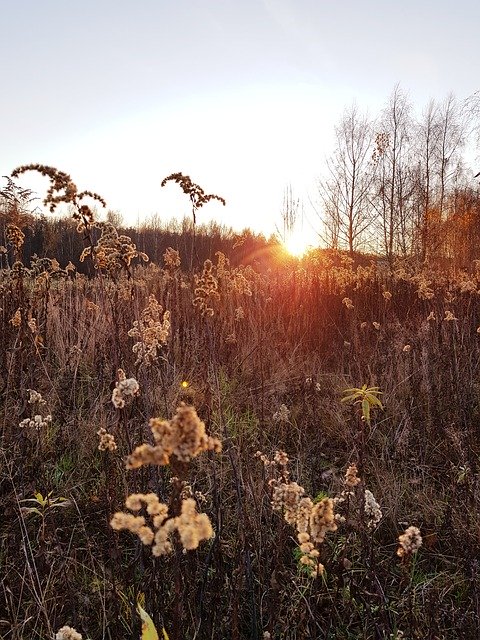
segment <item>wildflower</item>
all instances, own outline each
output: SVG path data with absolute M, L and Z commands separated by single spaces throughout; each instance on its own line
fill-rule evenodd
M 150 294 L 148 304 L 142 312 L 139 320 L 134 321 L 133 328 L 128 331 L 128 336 L 139 339 L 131 349 L 137 356 L 136 365 L 141 364 L 151 365 L 156 359 L 159 351 L 162 346 L 167 344 L 171 326 L 170 319 L 170 311 L 163 311 L 163 307 L 158 302 L 153 294 Z
M 55 640 L 82 640 L 82 635 L 73 628 L 69 626 L 64 626 L 56 633 Z
M 284 510 L 284 517 L 287 522 L 292 525 L 296 524 L 297 518 L 297 514 L 300 501 L 306 490 L 295 482 L 290 482 L 288 483 L 281 483 L 274 487 L 274 489 L 271 503 L 274 510 Z
M 85 306 L 87 310 L 87 311 L 94 312 L 99 311 L 100 307 L 98 305 L 91 301 L 87 299 L 85 302 Z
M 156 556 L 165 555 L 174 550 L 170 539 L 172 532 L 177 531 L 184 550 L 195 550 L 202 541 L 212 538 L 214 534 L 210 520 L 206 514 L 197 512 L 195 500 L 191 498 L 182 500 L 180 516 L 176 517 L 169 517 L 167 505 L 160 502 L 154 493 L 148 494 L 132 494 L 126 499 L 125 506 L 132 511 L 139 511 L 145 504 L 148 515 L 152 518 L 152 527 L 147 525 L 144 517 L 121 512 L 115 513 L 110 523 L 111 527 L 116 531 L 127 530 L 138 536 L 142 543 L 147 546 L 152 545 L 152 554 Z
M 12 317 L 9 322 L 11 323 L 13 327 L 18 328 L 21 324 L 21 312 L 20 308 L 18 308 Z
M 393 297 L 392 296 L 391 292 L 387 291 L 384 291 L 382 294 L 385 300 L 389 300 Z
M 211 523 L 208 517 L 205 513 L 197 513 L 196 508 L 195 500 L 191 499 L 185 499 L 182 504 L 181 515 L 175 519 L 176 528 L 183 546 L 187 550 L 192 550 L 196 549 L 201 541 L 211 539 L 214 535 Z
M 419 287 L 417 291 L 417 294 L 420 299 L 432 299 L 435 295 L 433 290 L 429 287 L 430 282 L 425 281 L 421 281 Z
M 327 497 L 314 504 L 310 517 L 310 527 L 311 537 L 314 542 L 321 543 L 324 541 L 327 532 L 332 531 L 330 532 L 336 531 L 337 527 L 335 520 L 333 507 L 334 507 L 333 499 Z
M 358 485 L 361 481 L 357 474 L 358 470 L 356 464 L 352 463 L 347 469 L 345 476 L 345 482 L 346 486 L 352 488 Z
M 403 352 L 407 353 L 411 351 L 411 345 L 409 344 L 405 344 L 403 348 Z
M 212 450 L 216 452 L 221 452 L 221 442 L 216 438 L 207 435 L 204 422 L 200 420 L 195 409 L 182 403 L 177 409 L 175 416 L 170 420 L 163 420 L 156 418 L 150 419 L 150 427 L 156 445 L 143 444 L 136 448 L 127 459 L 127 469 L 133 469 L 138 468 L 146 464 L 166 465 L 170 463 L 170 457 L 174 456 L 179 462 L 188 462 L 203 451 Z
M 213 272 L 213 263 L 209 260 L 205 260 L 203 270 L 201 275 L 195 274 L 194 278 L 196 287 L 194 290 L 195 297 L 192 304 L 199 309 L 202 316 L 213 316 L 214 310 L 212 305 L 214 301 L 219 299 L 220 295 L 218 291 L 218 281 Z
M 345 297 L 344 299 L 343 297 L 342 304 L 348 309 L 353 309 L 354 307 L 353 303 L 351 299 L 347 297 Z
M 372 530 L 379 523 L 383 516 L 382 512 L 379 505 L 375 499 L 375 498 L 370 490 L 366 489 L 364 494 L 365 498 L 364 507 L 366 516 L 368 517 L 367 527 Z
M 285 466 L 289 464 L 289 459 L 287 455 L 284 451 L 276 451 L 274 456 L 274 460 L 277 464 L 281 466 Z
M 167 268 L 174 269 L 180 267 L 181 261 L 180 257 L 179 252 L 171 247 L 168 247 L 165 251 L 163 255 L 164 264 Z
M 234 317 L 235 321 L 239 321 L 244 319 L 245 315 L 245 313 L 243 307 L 239 307 L 235 309 Z
M 380 330 L 381 325 L 380 324 L 380 323 L 373 321 L 375 322 L 372 322 L 373 327 L 377 330 Z
M 37 328 L 36 319 L 32 317 L 28 320 L 27 324 L 30 329 L 32 333 L 36 333 L 38 329 Z
M 107 450 L 111 452 L 116 451 L 117 447 L 114 436 L 108 433 L 104 428 L 100 428 L 96 433 L 100 438 L 98 449 L 101 451 L 105 451 Z
M 427 321 L 435 321 L 436 319 L 436 317 L 434 311 L 431 311 L 429 315 L 427 317 Z
M 444 321 L 456 321 L 457 319 L 450 310 L 446 310 L 445 313 Z
M 288 422 L 290 414 L 290 412 L 288 408 L 285 404 L 281 404 L 278 410 L 273 414 L 273 418 L 275 422 Z
M 420 530 L 416 526 L 411 526 L 406 529 L 406 531 L 398 537 L 400 547 L 397 550 L 397 555 L 400 557 L 407 557 L 418 551 L 418 550 L 422 544 L 422 539 Z
M 113 391 L 111 400 L 115 408 L 124 408 L 127 400 L 132 400 L 139 392 L 139 385 L 135 378 L 127 379 L 125 373 L 121 368 L 118 372 L 119 381 L 117 382 Z
M 29 398 L 28 403 L 30 404 L 34 404 L 45 405 L 47 401 L 45 401 L 40 393 L 34 390 L 28 389 L 29 393 Z
M 361 321 L 360 327 L 361 329 L 365 329 L 368 325 L 369 324 L 365 321 L 363 321 L 362 323 Z

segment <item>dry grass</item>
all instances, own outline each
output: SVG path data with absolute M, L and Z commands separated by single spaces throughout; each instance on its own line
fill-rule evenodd
M 305 262 L 302 269 L 261 276 L 249 270 L 234 270 L 220 255 L 210 272 L 219 294 L 209 298 L 210 316 L 197 303 L 199 280 L 177 267 L 138 267 L 133 278 L 71 278 L 1 272 L 1 504 L 5 517 L 1 524 L 2 604 L 0 633 L 4 639 L 49 638 L 65 623 L 73 626 L 87 638 L 135 637 L 139 632 L 135 606 L 138 594 L 145 593 L 145 606 L 159 627 L 164 624 L 171 638 L 261 638 L 266 630 L 275 638 L 387 638 L 401 630 L 410 638 L 461 638 L 478 636 L 478 557 L 480 523 L 478 519 L 478 377 L 480 308 L 476 275 L 474 291 L 462 291 L 462 282 L 428 276 L 434 297 L 425 300 L 417 294 L 426 275 L 390 277 L 350 266 L 323 268 Z M 108 523 L 130 493 L 153 492 L 166 503 L 172 491 L 172 469 L 151 467 L 126 472 L 124 461 L 137 445 L 149 441 L 148 420 L 155 416 L 170 418 L 181 401 L 194 405 L 211 434 L 223 440 L 223 454 L 194 458 L 182 478 L 213 525 L 216 537 L 184 555 L 179 545 L 172 555 L 155 559 L 133 534 L 113 532 Z M 290 474 L 312 498 L 341 495 L 347 465 L 357 461 L 362 485 L 374 494 L 384 517 L 371 529 L 357 492 L 345 521 L 319 546 L 324 575 L 313 579 L 299 561 L 296 533 L 271 506 L 272 491 L 264 465 L 254 456 L 258 449 L 271 458 L 277 449 L 288 452 Z M 153 294 L 170 316 L 171 327 L 154 358 L 138 363 L 129 333 Z M 343 389 L 365 383 L 381 387 L 385 411 L 372 411 L 371 425 L 361 420 L 357 408 L 340 404 Z M 138 380 L 141 392 L 119 410 L 110 403 L 119 368 Z M 18 427 L 31 413 L 28 388 L 41 392 L 53 421 L 36 429 Z M 410 524 L 420 528 L 424 543 L 414 558 L 402 562 L 396 555 L 398 537 Z M 100 428 L 115 436 L 116 451 L 98 451 Z M 49 498 L 35 511 L 27 510 L 36 491 Z M 282 403 L 289 409 L 283 420 L 277 417 Z M 9 322 L 20 308 L 21 325 Z M 35 332 L 28 323 L 35 317 Z

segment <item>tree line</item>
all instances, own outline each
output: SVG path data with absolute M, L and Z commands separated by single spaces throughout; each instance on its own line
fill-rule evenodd
M 320 205 L 317 210 L 322 226 L 321 234 L 325 245 L 354 252 L 367 249 L 384 256 L 391 264 L 397 256 L 418 258 L 422 263 L 441 260 L 465 265 L 479 257 L 480 235 L 480 198 L 478 184 L 467 162 L 468 154 L 478 150 L 480 114 L 480 91 L 461 102 L 451 94 L 441 103 L 432 100 L 420 115 L 416 115 L 408 95 L 397 85 L 377 118 L 371 118 L 354 104 L 346 110 L 335 128 L 335 147 L 327 162 L 326 174 L 319 182 Z

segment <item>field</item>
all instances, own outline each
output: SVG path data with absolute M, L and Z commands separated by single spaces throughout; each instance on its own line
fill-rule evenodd
M 319 249 L 298 261 L 273 252 L 260 268 L 234 263 L 221 251 L 200 260 L 188 243 L 167 248 L 158 264 L 151 261 L 111 225 L 95 226 L 91 209 L 77 208 L 76 219 L 85 240 L 84 261 L 96 267 L 90 276 L 45 257 L 22 263 L 22 239 L 10 227 L 10 263 L 0 271 L 0 510 L 0 638 L 52 640 L 65 624 L 90 640 L 140 638 L 141 626 L 137 603 L 151 616 L 160 636 L 171 640 L 339 638 L 452 639 L 480 637 L 480 524 L 479 445 L 480 270 L 478 261 L 462 271 L 397 261 L 393 268 L 379 260 Z

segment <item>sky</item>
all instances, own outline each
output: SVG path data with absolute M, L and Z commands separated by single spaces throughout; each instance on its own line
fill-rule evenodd
M 286 187 L 291 186 L 294 196 L 303 199 L 313 232 L 315 223 L 307 203 L 315 201 L 317 180 L 332 149 L 335 125 L 353 101 L 376 116 L 398 83 L 420 110 L 431 98 L 442 100 L 452 91 L 461 100 L 478 90 L 480 2 L 474 0 L 227 0 L 15 0 L 0 0 L 0 59 L 2 63 L 0 91 L 0 176 L 7 175 L 18 165 L 36 162 L 53 166 L 70 174 L 79 188 L 96 191 L 131 225 L 157 214 L 163 220 L 190 214 L 189 200 L 173 182 L 161 189 L 162 178 L 181 171 L 207 191 L 226 198 L 226 208 L 212 201 L 198 215 L 200 223 L 212 219 L 237 230 L 248 227 L 268 235 L 281 226 L 281 208 Z M 47 180 L 28 175 L 20 182 L 44 195 Z

